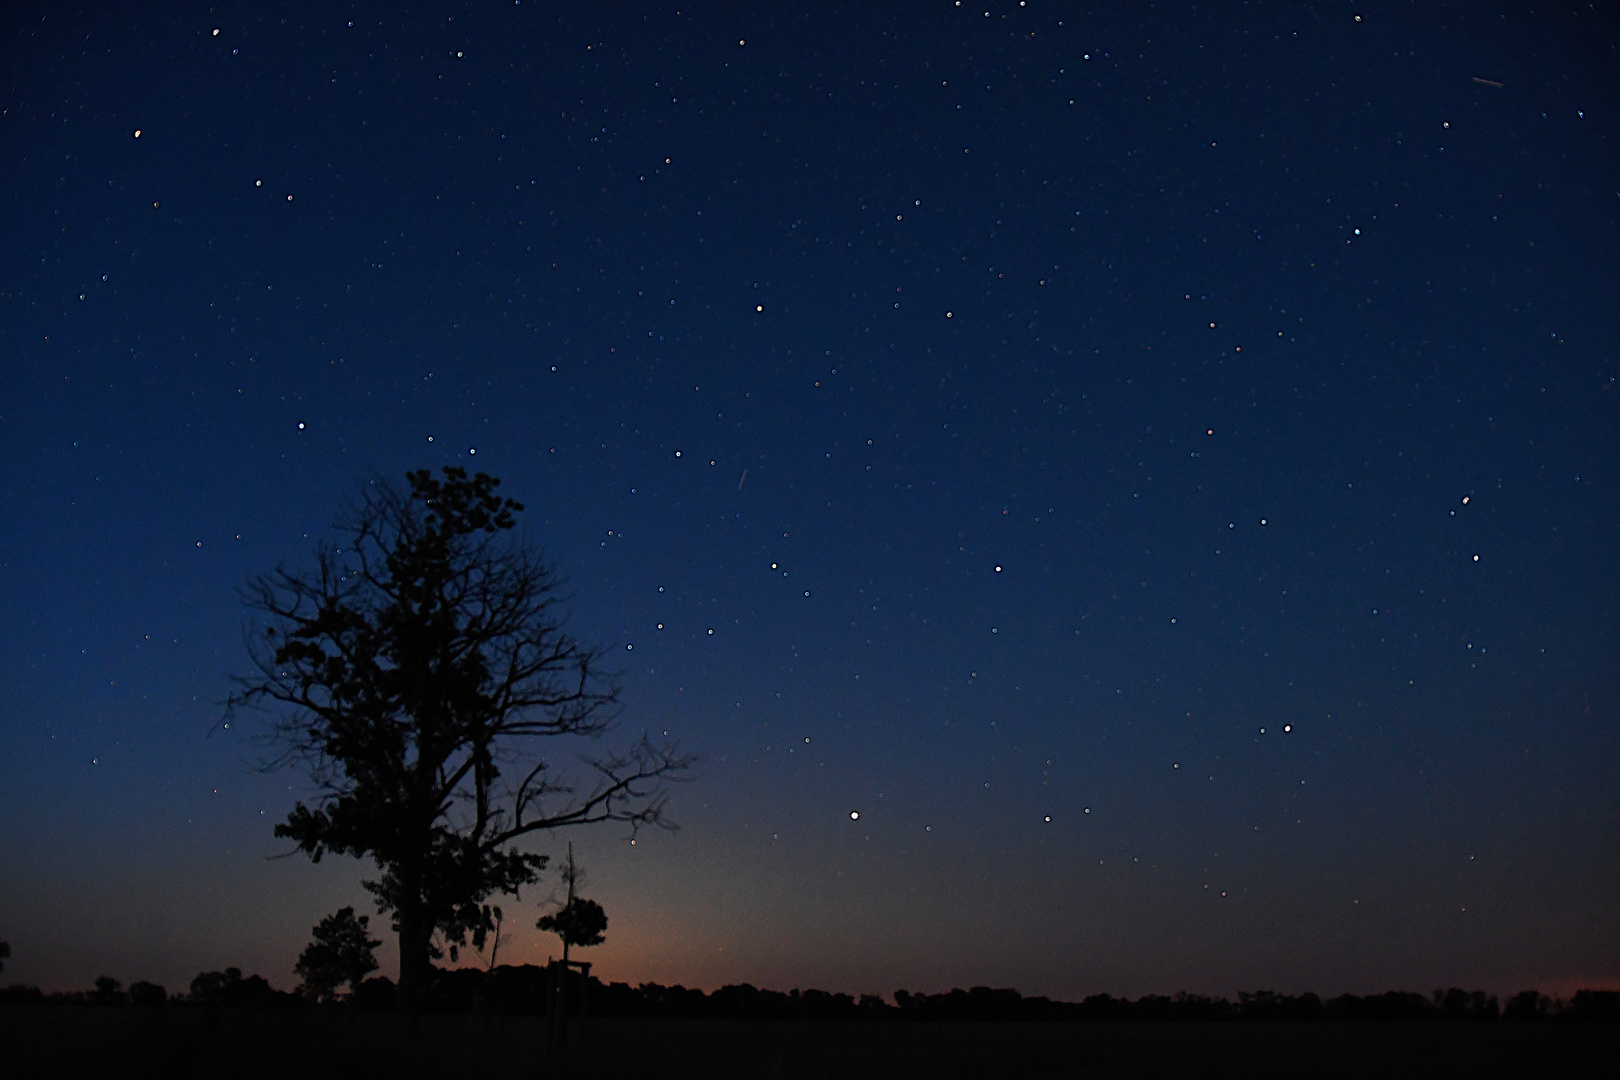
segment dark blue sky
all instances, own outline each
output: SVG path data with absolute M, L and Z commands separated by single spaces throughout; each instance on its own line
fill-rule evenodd
M 8 527 L 1 530 L 0 935 L 13 943 L 5 979 L 79 988 L 101 973 L 183 987 L 197 971 L 235 964 L 284 986 L 312 924 L 342 903 L 366 904 L 360 863 L 282 859 L 270 829 L 307 788 L 294 773 L 256 774 L 256 747 L 216 724 L 231 674 L 247 670 L 237 586 L 280 562 L 299 565 L 366 476 L 455 463 L 496 474 L 574 590 L 572 628 L 618 652 L 626 707 L 619 738 L 667 730 L 705 763 L 675 798 L 676 836 L 587 831 L 571 837 L 612 922 L 596 968 L 606 978 L 885 992 L 987 983 L 1074 999 L 1089 993 L 1612 985 L 1620 976 L 1617 733 L 1616 23 L 1592 5 L 1216 5 L 1172 12 L 1059 4 L 570 6 L 491 3 L 159 6 L 144 14 L 29 3 L 7 8 L 0 128 L 0 437 Z M 532 928 L 548 877 L 502 959 L 542 961 L 554 945 Z

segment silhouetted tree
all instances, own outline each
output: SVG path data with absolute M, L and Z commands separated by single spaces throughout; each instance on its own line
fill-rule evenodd
M 258 1009 L 296 1007 L 307 1005 L 307 999 L 295 994 L 276 991 L 262 976 L 255 974 L 244 977 L 238 968 L 229 967 L 222 971 L 200 973 L 190 982 L 190 996 L 193 1001 L 214 1008 L 224 1007 Z
M 10 958 L 11 954 L 11 950 L 9 942 L 0 939 L 0 971 L 4 971 L 4 965 L 3 961 Z
M 1553 1003 L 1551 999 L 1534 989 L 1528 989 L 1520 992 L 1512 997 L 1503 1008 L 1502 1016 L 1504 1020 L 1515 1021 L 1537 1021 L 1547 1019 L 1552 1013 Z
M 129 987 L 129 998 L 132 1005 L 139 1007 L 156 1007 L 164 1005 L 167 1000 L 166 990 L 163 986 L 144 981 L 137 981 Z
M 92 1001 L 99 1005 L 113 1005 L 122 1004 L 126 999 L 122 989 L 121 981 L 104 975 L 95 979 L 95 989 L 92 995 Z
M 1564 1015 L 1570 1020 L 1579 1021 L 1614 1023 L 1620 1021 L 1620 992 L 1609 990 L 1598 990 L 1585 989 L 1577 991 L 1568 1005 Z
M 40 988 L 20 984 L 14 984 L 0 990 L 0 1007 L 29 1007 L 43 1005 L 45 998 Z
M 570 946 L 593 946 L 603 942 L 608 920 L 604 910 L 598 902 L 576 896 L 576 886 L 582 874 L 574 862 L 571 842 L 568 848 L 568 861 L 562 873 L 568 888 L 567 900 L 558 911 L 541 917 L 536 924 L 538 929 L 555 934 L 563 941 L 563 961 L 568 962 Z
M 240 969 L 233 967 L 229 967 L 222 971 L 199 973 L 190 983 L 190 996 L 194 1001 L 212 1004 L 217 1004 L 243 981 Z
M 355 916 L 353 907 L 345 906 L 332 915 L 325 917 L 312 930 L 313 939 L 300 956 L 294 969 L 303 981 L 301 989 L 306 995 L 323 1002 L 332 1000 L 341 986 L 348 984 L 351 994 L 369 974 L 379 967 L 373 953 L 382 941 L 368 937 L 369 916 Z
M 515 849 L 512 842 L 542 830 L 606 821 L 666 825 L 662 781 L 686 770 L 689 759 L 643 738 L 626 753 L 582 760 L 596 772 L 595 784 L 581 790 L 555 778 L 546 761 L 523 758 L 525 747 L 541 736 L 598 736 L 610 727 L 618 690 L 600 671 L 603 653 L 566 633 L 558 611 L 560 579 L 528 541 L 513 534 L 520 504 L 496 495 L 497 479 L 446 467 L 442 482 L 425 470 L 407 473 L 407 491 L 374 479 L 338 526 L 343 543 L 319 545 L 313 571 L 280 570 L 256 579 L 243 591 L 244 603 L 269 623 L 247 635 L 257 674 L 239 679 L 226 718 L 249 706 L 272 712 L 267 739 L 281 751 L 270 764 L 297 766 L 323 790 L 314 807 L 300 802 L 275 830 L 317 861 L 328 852 L 371 858 L 382 873 L 364 885 L 391 916 L 399 941 L 401 1000 L 414 1015 L 439 938 L 454 958 L 469 937 L 480 948 L 493 922 L 483 899 L 533 883 L 546 857 Z M 522 760 L 525 770 L 515 788 L 502 777 Z
M 1443 1018 L 1449 1020 L 1495 1020 L 1500 1013 L 1497 998 L 1480 991 L 1471 992 L 1453 987 L 1446 990 L 1436 989 L 1433 993 L 1433 1001 L 1440 1010 Z
M 865 1018 L 884 1018 L 893 1008 L 886 1003 L 881 995 L 864 993 L 858 998 L 857 1007 Z

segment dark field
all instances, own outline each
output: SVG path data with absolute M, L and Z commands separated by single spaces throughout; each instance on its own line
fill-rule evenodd
M 1358 1023 L 1032 1024 L 825 1023 L 682 1020 L 592 1020 L 587 1023 L 567 1061 L 545 1062 L 540 1052 L 542 1022 L 529 1018 L 424 1017 L 414 1038 L 393 1017 L 223 1012 L 213 1019 L 201 1008 L 170 1007 L 151 1010 L 62 1007 L 0 1010 L 0 1072 L 13 1078 L 53 1076 L 307 1078 L 383 1076 L 399 1078 L 565 1076 L 569 1077 L 722 1078 L 1075 1076 L 1080 1077 L 1364 1077 L 1601 1076 L 1613 1067 L 1620 1030 L 1609 1024 L 1362 1024 Z

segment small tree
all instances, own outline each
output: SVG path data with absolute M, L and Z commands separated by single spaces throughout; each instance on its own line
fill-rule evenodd
M 562 874 L 568 888 L 566 903 L 558 911 L 541 917 L 536 924 L 538 929 L 557 934 L 563 943 L 563 961 L 568 963 L 570 946 L 592 946 L 604 942 L 608 919 L 600 903 L 576 896 L 576 884 L 583 874 L 575 864 L 571 842 L 568 849 L 568 861 Z
M 102 975 L 95 980 L 95 989 L 92 994 L 91 998 L 94 1003 L 100 1005 L 116 1005 L 121 1004 L 126 1000 L 121 981 L 108 976 Z
M 322 1002 L 332 1001 L 340 987 L 347 983 L 351 995 L 366 976 L 379 967 L 373 953 L 382 941 L 368 937 L 369 916 L 355 916 L 353 907 L 346 906 L 324 919 L 312 929 L 313 940 L 303 951 L 294 968 L 302 980 L 301 992 Z
M 439 939 L 454 957 L 469 938 L 480 949 L 494 922 L 485 898 L 534 882 L 546 859 L 513 846 L 536 831 L 607 821 L 665 825 L 663 781 L 686 770 L 691 760 L 644 737 L 626 753 L 583 759 L 597 777 L 588 789 L 560 780 L 545 760 L 526 755 L 536 739 L 549 736 L 599 736 L 610 728 L 618 690 L 600 671 L 603 653 L 566 633 L 557 610 L 561 581 L 529 542 L 512 534 L 521 504 L 495 495 L 498 479 L 447 466 L 440 481 L 426 470 L 408 473 L 404 492 L 376 479 L 338 527 L 343 543 L 320 545 L 312 572 L 277 571 L 254 580 L 243 592 L 244 602 L 269 622 L 247 636 L 256 673 L 238 680 L 226 717 L 252 706 L 273 712 L 266 738 L 280 750 L 270 766 L 293 765 L 322 791 L 314 807 L 300 802 L 275 830 L 317 861 L 328 852 L 373 859 L 381 874 L 365 884 L 398 932 L 401 1006 L 413 1016 Z M 521 762 L 515 787 L 503 774 Z

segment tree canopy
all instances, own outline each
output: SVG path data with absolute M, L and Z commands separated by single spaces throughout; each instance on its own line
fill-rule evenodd
M 373 953 L 381 941 L 368 936 L 369 916 L 356 916 L 352 906 L 345 906 L 312 928 L 312 941 L 302 952 L 294 968 L 302 981 L 301 991 L 319 1001 L 331 1001 L 346 983 L 352 993 L 369 974 L 379 967 Z
M 543 916 L 536 922 L 538 929 L 556 934 L 563 941 L 565 960 L 570 946 L 591 946 L 603 943 L 608 919 L 602 906 L 596 901 L 580 897 L 569 898 L 562 908 L 551 914 Z
M 374 478 L 336 526 L 340 541 L 319 544 L 312 570 L 279 569 L 250 581 L 241 595 L 254 617 L 246 634 L 255 672 L 238 679 L 226 716 L 254 707 L 269 714 L 264 736 L 277 752 L 268 765 L 296 767 L 315 783 L 319 796 L 297 805 L 275 831 L 316 861 L 329 852 L 372 859 L 380 875 L 364 883 L 399 935 L 402 997 L 411 1009 L 432 956 L 472 943 L 480 949 L 493 924 L 486 898 L 534 882 L 547 858 L 516 845 L 522 838 L 563 827 L 611 821 L 667 826 L 665 781 L 680 776 L 691 763 L 670 744 L 654 745 L 645 735 L 621 753 L 579 756 L 592 781 L 577 784 L 533 752 L 536 741 L 550 737 L 599 737 L 613 725 L 619 690 L 602 667 L 604 652 L 568 634 L 559 610 L 561 578 L 515 526 L 523 505 L 497 494 L 498 479 L 448 466 L 439 479 L 425 469 L 408 473 L 405 490 Z

